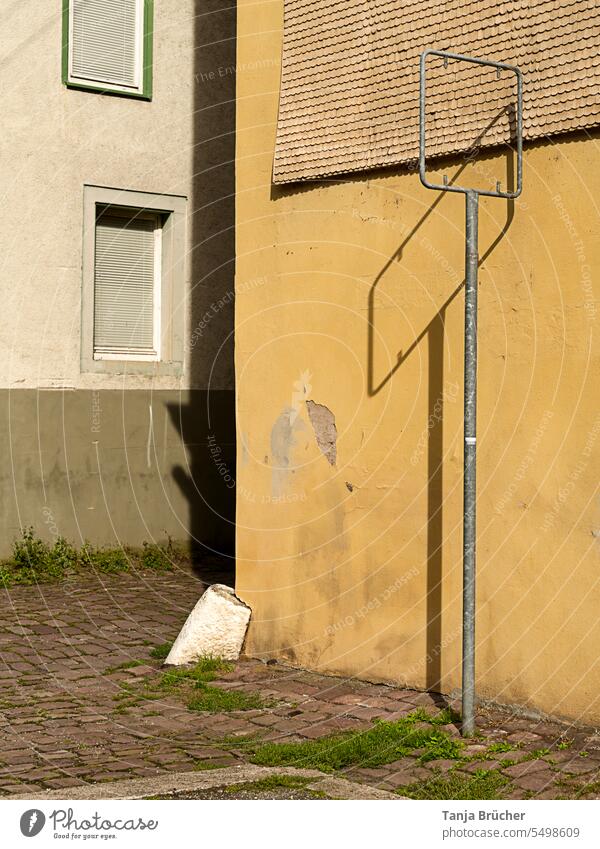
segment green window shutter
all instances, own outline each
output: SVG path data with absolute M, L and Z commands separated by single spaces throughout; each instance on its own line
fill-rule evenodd
M 153 358 L 158 356 L 156 337 L 155 294 L 157 267 L 157 237 L 158 219 L 136 217 L 129 219 L 116 216 L 104 215 L 98 218 L 96 225 L 94 284 L 94 355 L 119 355 L 125 357 L 129 355 Z

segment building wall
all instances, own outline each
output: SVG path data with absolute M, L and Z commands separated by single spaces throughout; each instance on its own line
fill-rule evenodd
M 42 535 L 61 533 L 77 541 L 138 544 L 144 539 L 193 538 L 217 548 L 232 549 L 234 500 L 209 450 L 208 437 L 213 436 L 231 469 L 235 470 L 233 372 L 233 164 L 235 117 L 233 105 L 235 46 L 235 12 L 220 12 L 216 0 L 164 0 L 154 4 L 154 81 L 152 102 L 66 89 L 61 80 L 62 3 L 46 4 L 27 0 L 4 9 L 2 73 L 3 95 L 0 146 L 0 276 L 4 319 L 0 333 L 0 389 L 5 449 L 0 464 L 3 506 L 0 522 L 0 555 L 6 554 L 20 527 L 31 525 Z M 119 374 L 84 374 L 80 368 L 83 184 L 186 196 L 188 209 L 184 300 L 176 305 L 174 318 L 184 331 L 185 363 L 182 377 Z
M 462 551 L 462 429 L 464 198 L 425 190 L 416 174 L 404 169 L 278 189 L 270 185 L 278 100 L 281 4 L 242 2 L 238 8 L 236 356 L 238 449 L 237 524 L 237 592 L 253 609 L 247 652 L 338 673 L 451 692 L 460 686 Z M 584 721 L 598 720 L 598 547 L 597 450 L 599 445 L 597 311 L 592 284 L 600 253 L 597 200 L 600 186 L 597 131 L 526 147 L 523 196 L 515 203 L 482 198 L 480 212 L 477 656 L 478 695 Z M 445 162 L 445 173 L 465 181 L 511 180 L 511 158 L 492 151 L 470 165 L 458 159 Z

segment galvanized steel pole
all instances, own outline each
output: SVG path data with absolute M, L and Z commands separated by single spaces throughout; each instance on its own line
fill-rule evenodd
M 463 626 L 462 689 L 462 735 L 469 738 L 475 733 L 475 594 L 476 562 L 476 408 L 477 352 L 478 220 L 479 196 L 513 199 L 519 196 L 522 190 L 522 75 L 517 67 L 503 63 L 443 51 L 428 49 L 421 54 L 420 70 L 419 171 L 421 181 L 426 188 L 438 191 L 463 193 L 466 198 L 465 312 L 464 411 L 464 503 L 463 526 Z M 504 71 L 516 75 L 517 91 L 515 139 L 517 163 L 516 187 L 503 192 L 498 181 L 495 190 L 469 188 L 452 184 L 445 175 L 442 184 L 430 183 L 426 173 L 426 62 L 428 57 L 439 57 L 447 68 L 450 60 L 494 68 L 499 78 Z
M 477 301 L 478 269 L 478 193 L 469 190 L 466 194 L 465 312 L 464 391 L 464 501 L 463 524 L 463 647 L 462 670 L 462 736 L 472 736 L 475 731 L 475 588 L 476 566 L 476 405 L 477 383 Z

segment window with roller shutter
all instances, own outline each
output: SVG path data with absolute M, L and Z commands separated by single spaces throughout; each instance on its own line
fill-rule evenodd
M 186 229 L 187 207 L 186 197 L 88 185 L 84 185 L 81 328 L 81 367 L 84 372 L 123 374 L 181 375 L 183 368 L 185 321 Z
M 160 253 L 162 230 L 160 216 L 140 213 L 117 215 L 111 211 L 99 215 L 96 224 L 94 278 L 94 358 L 99 359 L 160 359 Z
M 63 0 L 63 79 L 67 86 L 151 99 L 152 52 L 152 0 Z

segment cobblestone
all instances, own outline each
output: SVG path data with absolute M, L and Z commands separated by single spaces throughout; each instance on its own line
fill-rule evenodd
M 0 592 L 0 795 L 24 795 L 49 789 L 64 789 L 86 782 L 105 782 L 193 769 L 208 762 L 221 766 L 244 761 L 245 747 L 232 745 L 232 736 L 249 736 L 277 742 L 308 741 L 330 734 L 367 729 L 377 720 L 396 721 L 418 708 L 434 715 L 444 706 L 460 707 L 441 696 L 292 669 L 245 659 L 214 685 L 260 694 L 277 702 L 272 708 L 214 715 L 191 712 L 174 697 L 143 701 L 134 695 L 142 680 L 160 675 L 160 663 L 150 657 L 151 648 L 174 638 L 205 585 L 188 571 L 150 576 L 107 576 Z M 596 731 L 529 719 L 485 707 L 477 718 L 480 736 L 466 751 L 470 761 L 443 758 L 423 764 L 416 755 L 371 768 L 356 765 L 344 773 L 353 780 L 392 790 L 436 776 L 458 775 L 467 780 L 478 770 L 498 769 L 510 780 L 507 797 L 563 798 L 598 794 L 600 739 Z M 488 752 L 488 744 L 508 741 L 514 747 L 506 753 Z M 134 704 L 123 707 L 117 697 L 129 686 Z M 455 739 L 460 734 L 457 725 L 449 724 L 441 729 Z M 109 670 L 132 661 L 140 664 L 118 671 Z

